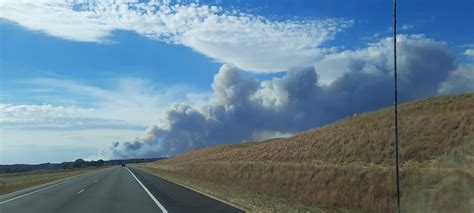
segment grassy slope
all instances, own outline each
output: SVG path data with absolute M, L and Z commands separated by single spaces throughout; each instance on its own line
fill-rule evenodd
M 5 194 L 16 191 L 26 188 L 38 185 L 57 180 L 65 178 L 104 168 L 105 167 L 99 168 L 89 168 L 83 169 L 65 170 L 55 171 L 39 172 L 17 173 L 12 173 L 0 174 L 0 195 Z
M 194 150 L 169 159 L 143 165 L 142 167 L 166 178 L 179 182 L 256 211 L 285 211 L 283 207 L 273 205 L 282 202 L 290 209 L 296 209 L 300 211 L 314 211 L 320 207 L 327 211 L 360 211 L 383 212 L 392 211 L 395 206 L 394 167 L 392 116 L 391 108 L 350 117 L 330 125 L 288 138 L 213 147 Z M 453 96 L 435 97 L 401 105 L 400 109 L 401 173 L 402 205 L 403 210 L 409 212 L 474 212 L 474 93 Z

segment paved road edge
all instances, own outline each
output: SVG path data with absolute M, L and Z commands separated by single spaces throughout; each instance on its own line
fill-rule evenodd
M 145 191 L 148 195 L 154 202 L 162 211 L 164 213 L 168 213 L 168 211 L 166 209 L 157 199 L 143 184 L 133 173 L 128 167 L 126 168 L 128 171 L 132 176 L 139 184 Z
M 240 205 L 241 204 L 232 203 L 228 201 L 217 197 L 198 189 L 192 187 L 187 185 L 182 184 L 168 178 L 163 177 L 156 174 L 148 171 L 144 169 L 138 167 L 134 167 L 134 165 L 132 168 L 140 170 L 150 174 L 161 178 L 167 181 L 171 182 L 175 184 L 193 191 L 198 193 L 216 200 L 226 204 L 233 207 L 241 210 L 245 212 L 248 212 L 252 210 L 252 209 L 246 206 Z

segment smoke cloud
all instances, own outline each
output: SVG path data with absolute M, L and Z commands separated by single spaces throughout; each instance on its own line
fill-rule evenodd
M 324 84 L 319 81 L 317 68 L 310 67 L 291 70 L 283 77 L 262 81 L 242 77 L 238 68 L 227 64 L 223 65 L 215 76 L 212 85 L 213 93 L 210 102 L 203 106 L 195 106 L 179 103 L 174 104 L 167 109 L 162 120 L 148 129 L 143 137 L 129 142 L 114 143 L 111 148 L 113 156 L 118 158 L 171 156 L 195 148 L 224 143 L 236 143 L 247 140 L 284 136 L 324 125 L 355 113 L 366 112 L 392 105 L 392 46 L 391 39 L 384 39 L 376 43 L 371 44 L 365 49 L 341 52 L 331 56 L 333 61 L 335 57 L 345 66 L 338 66 L 336 72 L 343 73 L 339 78 L 329 84 Z M 419 36 L 400 36 L 398 44 L 399 53 L 398 57 L 400 96 L 401 102 L 438 94 L 442 90 L 449 94 L 447 86 L 459 81 L 454 74 L 458 68 L 454 58 L 448 51 L 446 44 Z M 462 67 L 462 73 L 472 72 L 473 67 Z M 459 92 L 459 88 L 473 89 L 457 85 L 455 92 Z M 463 84 L 470 84 L 474 82 L 464 81 Z

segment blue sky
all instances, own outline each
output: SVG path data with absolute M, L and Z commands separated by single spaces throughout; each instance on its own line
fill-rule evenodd
M 70 161 L 80 157 L 89 159 L 170 155 L 192 148 L 214 144 L 289 135 L 333 121 L 354 112 L 373 110 L 387 104 L 376 103 L 342 112 L 334 112 L 329 108 L 321 107 L 320 111 L 306 111 L 306 106 L 291 108 L 291 100 L 298 98 L 288 86 L 276 90 L 278 83 L 305 67 L 314 67 L 317 73 L 317 85 L 326 90 L 337 90 L 336 82 L 352 72 L 354 61 L 377 66 L 386 62 L 390 51 L 387 43 L 392 29 L 392 2 L 375 0 L 354 1 L 328 0 L 198 1 L 159 1 L 153 5 L 146 1 L 123 3 L 88 1 L 91 5 L 57 1 L 18 1 L 2 0 L 0 4 L 0 116 L 0 164 Z M 447 65 L 438 65 L 440 76 L 436 88 L 417 96 L 407 96 L 406 100 L 433 95 L 472 91 L 474 44 L 474 0 L 445 1 L 411 0 L 399 0 L 399 29 L 402 39 L 407 45 L 407 56 L 413 49 L 446 51 Z M 253 81 L 258 82 L 257 88 L 248 90 L 251 94 L 246 102 L 255 101 L 241 110 L 250 110 L 259 102 L 258 107 L 272 112 L 282 110 L 289 114 L 307 113 L 321 119 L 297 127 L 283 126 L 259 125 L 228 141 L 215 142 L 216 138 L 201 139 L 189 130 L 193 121 L 188 117 L 195 112 L 206 121 L 198 125 L 211 125 L 206 131 L 211 135 L 218 130 L 208 122 L 216 120 L 225 125 L 250 126 L 249 120 L 226 120 L 213 113 L 221 106 L 226 110 L 241 107 L 241 101 L 233 102 L 235 94 L 248 95 L 244 90 L 234 90 L 240 85 L 251 85 Z M 171 146 L 173 134 L 190 134 L 189 147 Z M 148 148 L 131 154 L 126 153 L 133 143 Z M 234 69 L 239 70 L 236 79 L 226 79 Z M 121 142 L 123 147 L 117 151 L 111 142 Z M 317 117 L 318 113 L 335 114 L 330 117 Z M 330 100 L 318 97 L 316 105 Z M 351 99 L 341 95 L 340 100 Z M 182 120 L 184 125 L 175 126 Z M 414 83 L 413 91 L 419 87 Z

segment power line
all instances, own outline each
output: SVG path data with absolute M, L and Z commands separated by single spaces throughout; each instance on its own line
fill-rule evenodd
M 397 79 L 397 50 L 396 46 L 397 40 L 396 41 L 397 30 L 396 11 L 397 7 L 396 0 L 394 0 L 393 3 L 393 37 L 394 59 L 394 80 L 393 84 L 394 88 L 394 106 L 395 140 L 395 146 L 396 174 L 396 182 L 397 204 L 397 212 L 400 213 L 400 200 L 399 167 L 399 146 L 398 123 L 398 102 Z

